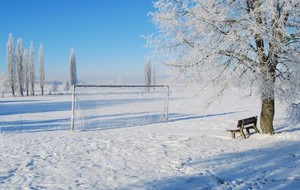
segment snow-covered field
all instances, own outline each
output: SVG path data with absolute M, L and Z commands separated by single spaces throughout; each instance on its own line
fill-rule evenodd
M 237 120 L 252 116 L 259 115 L 260 107 L 259 99 L 255 97 L 245 97 L 247 90 L 231 89 L 222 99 L 215 101 L 208 109 L 205 105 L 212 90 L 208 89 L 195 97 L 196 91 L 173 91 L 170 97 L 170 118 L 168 122 L 131 127 L 121 127 L 112 129 L 70 132 L 71 99 L 70 95 L 45 96 L 8 98 L 0 99 L 0 189 L 171 189 L 300 189 L 300 126 L 289 124 L 284 106 L 278 101 L 275 122 L 276 134 L 272 136 L 257 134 L 252 134 L 248 139 L 231 139 L 230 133 L 225 130 L 235 128 Z

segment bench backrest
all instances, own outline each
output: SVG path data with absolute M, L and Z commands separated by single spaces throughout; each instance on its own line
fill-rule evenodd
M 247 126 L 248 125 L 252 125 L 252 124 L 256 126 L 257 124 L 257 116 L 253 117 L 252 117 L 244 119 L 238 121 L 237 127 Z

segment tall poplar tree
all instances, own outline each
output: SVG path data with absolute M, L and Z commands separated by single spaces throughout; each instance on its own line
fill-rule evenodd
M 149 85 L 147 86 L 151 85 L 151 65 L 149 57 L 144 63 L 144 79 L 145 85 Z
M 70 54 L 69 64 L 70 68 L 70 85 L 72 86 L 76 84 L 77 82 L 77 74 L 76 65 L 75 50 L 76 49 L 72 48 Z
M 12 96 L 15 96 L 16 80 L 15 60 L 14 53 L 14 47 L 13 36 L 10 32 L 8 39 L 7 46 L 6 63 L 7 61 L 7 80 L 9 84 L 11 90 Z
M 29 77 L 30 91 L 30 95 L 33 96 L 34 96 L 35 79 L 35 72 L 34 55 L 34 50 L 33 43 L 32 40 L 30 45 L 29 52 Z
M 156 71 L 154 63 L 152 66 L 151 73 L 151 83 L 152 85 L 156 85 Z
M 44 95 L 44 91 L 45 79 L 44 62 L 44 52 L 42 44 L 40 44 L 39 49 L 39 82 L 41 90 L 42 95 Z
M 29 62 L 29 58 L 28 49 L 25 49 L 23 52 L 23 61 L 24 65 L 23 63 L 24 69 L 24 88 L 26 92 L 26 95 L 29 96 L 29 86 L 30 82 L 29 73 L 30 67 Z
M 19 93 L 22 97 L 23 96 L 23 92 L 24 78 L 23 59 L 23 42 L 21 38 L 20 37 L 17 41 L 16 59 L 17 72 L 18 80 L 18 87 Z

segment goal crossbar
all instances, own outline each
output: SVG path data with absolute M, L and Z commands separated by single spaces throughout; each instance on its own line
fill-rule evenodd
M 77 87 L 102 87 L 117 88 L 140 88 L 138 87 L 145 88 L 152 88 L 161 87 L 165 87 L 169 89 L 169 85 L 73 85 L 73 89 Z

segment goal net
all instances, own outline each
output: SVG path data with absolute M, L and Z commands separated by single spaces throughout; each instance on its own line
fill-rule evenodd
M 168 101 L 169 87 L 165 85 L 155 85 L 151 86 L 139 85 L 74 85 L 72 91 L 72 107 L 71 126 L 71 130 L 81 130 L 102 129 L 138 126 L 165 121 L 168 119 Z

